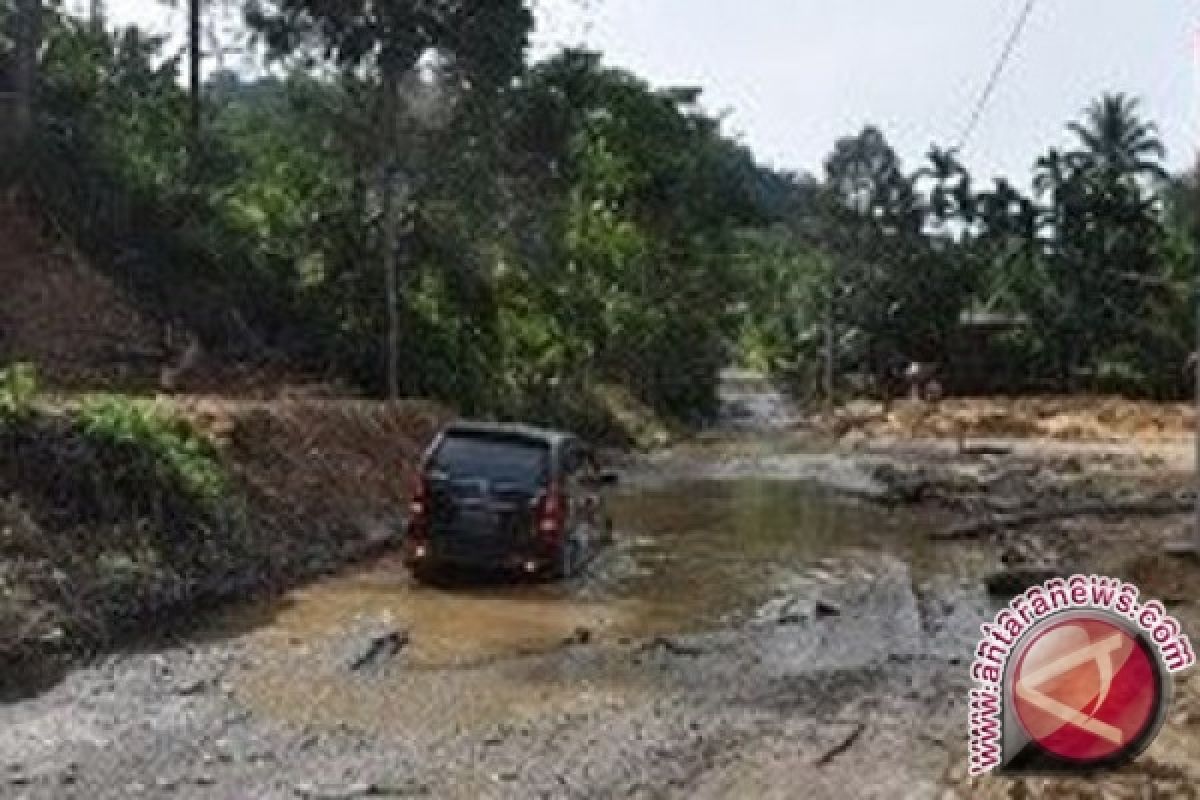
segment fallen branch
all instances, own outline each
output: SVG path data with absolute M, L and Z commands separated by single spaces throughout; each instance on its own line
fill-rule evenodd
M 646 646 L 642 649 L 649 649 L 660 648 L 674 656 L 700 657 L 708 652 L 705 648 L 699 646 L 686 644 L 678 642 L 666 636 L 657 636 Z
M 1096 501 L 1061 507 L 1008 514 L 1001 514 L 952 526 L 946 530 L 932 532 L 929 537 L 936 540 L 954 540 L 974 538 L 997 530 L 1025 527 L 1040 523 L 1086 516 L 1108 517 L 1131 516 L 1166 516 L 1192 511 L 1195 507 L 1194 501 L 1177 499 L 1143 500 L 1127 502 Z
M 835 746 L 826 752 L 815 762 L 817 766 L 825 766 L 852 747 L 865 730 L 866 724 L 860 721 L 848 736 L 847 736 Z

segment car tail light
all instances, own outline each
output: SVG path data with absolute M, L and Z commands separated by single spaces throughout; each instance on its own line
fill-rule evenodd
M 543 495 L 538 508 L 536 525 L 538 534 L 548 537 L 558 537 L 562 532 L 565 520 L 565 502 L 560 487 L 556 484 L 551 484 Z

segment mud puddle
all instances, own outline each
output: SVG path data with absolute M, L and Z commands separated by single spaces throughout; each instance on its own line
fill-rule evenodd
M 578 710 L 619 697 L 654 693 L 659 688 L 626 663 L 603 664 L 603 646 L 736 628 L 781 611 L 781 605 L 826 578 L 833 563 L 855 559 L 858 552 L 885 553 L 906 564 L 915 585 L 928 577 L 973 572 L 971 563 L 951 564 L 930 549 L 920 519 L 856 503 L 805 482 L 772 479 L 682 480 L 665 485 L 628 485 L 609 499 L 617 542 L 595 558 L 582 576 L 564 584 L 510 584 L 461 581 L 443 588 L 417 585 L 394 557 L 293 593 L 279 601 L 241 609 L 216 622 L 213 632 L 250 627 L 254 667 L 241 675 L 236 688 L 240 701 L 271 716 L 308 724 L 347 723 L 370 729 L 446 730 L 541 712 L 550 707 Z M 401 631 L 404 641 L 398 669 L 361 681 L 346 666 L 374 630 Z M 536 655 L 559 652 L 578 644 L 590 645 L 587 665 L 558 657 L 538 665 Z

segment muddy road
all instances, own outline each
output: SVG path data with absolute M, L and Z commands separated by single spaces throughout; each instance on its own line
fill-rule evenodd
M 578 578 L 563 585 L 515 585 L 471 579 L 432 588 L 415 585 L 392 556 L 279 598 L 212 611 L 174 641 L 144 646 L 74 671 L 54 687 L 0 705 L 0 796 L 39 798 L 668 797 L 953 797 L 961 779 L 966 668 L 979 624 L 995 604 L 982 585 L 995 556 L 988 548 L 931 543 L 927 535 L 946 521 L 936 509 L 888 507 L 861 498 L 883 491 L 869 457 L 822 453 L 783 424 L 787 409 L 748 388 L 730 394 L 732 426 L 702 441 L 630 465 L 611 500 L 618 540 Z M 1195 739 L 1167 739 L 1187 750 Z

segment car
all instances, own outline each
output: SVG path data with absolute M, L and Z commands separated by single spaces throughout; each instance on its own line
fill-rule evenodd
M 449 425 L 437 435 L 422 460 L 411 503 L 404 545 L 404 562 L 419 581 L 427 581 L 445 567 L 514 571 L 531 576 L 569 578 L 613 537 L 602 489 L 617 482 L 615 473 L 600 470 L 594 450 L 574 434 L 523 425 L 463 421 Z

